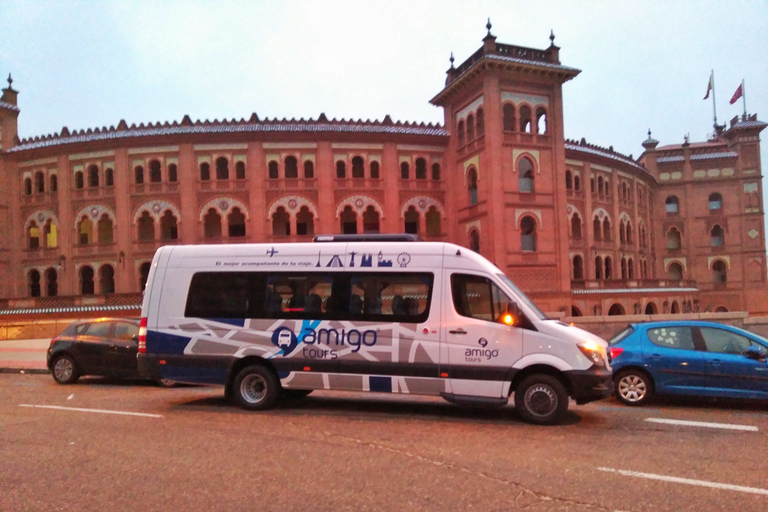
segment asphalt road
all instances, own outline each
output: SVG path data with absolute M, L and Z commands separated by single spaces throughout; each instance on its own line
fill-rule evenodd
M 316 392 L 301 401 L 285 402 L 269 412 L 248 413 L 224 402 L 222 388 L 202 387 L 161 388 L 142 383 L 116 383 L 98 379 L 83 379 L 73 386 L 57 386 L 48 375 L 0 374 L 0 511 L 134 511 L 367 510 L 688 511 L 768 511 L 768 405 L 679 401 L 658 403 L 645 408 L 628 408 L 610 400 L 572 408 L 564 424 L 549 428 L 520 423 L 512 406 L 492 410 L 464 409 L 431 398 Z M 715 423 L 709 426 L 662 423 L 671 420 Z

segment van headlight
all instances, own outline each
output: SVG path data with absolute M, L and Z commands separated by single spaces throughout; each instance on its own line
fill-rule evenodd
M 594 365 L 599 366 L 604 366 L 605 357 L 603 351 L 603 350 L 600 346 L 595 343 L 591 341 L 581 342 L 577 345 L 579 349 Z

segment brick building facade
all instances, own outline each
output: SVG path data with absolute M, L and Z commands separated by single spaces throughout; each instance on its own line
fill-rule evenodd
M 17 125 L 20 108 L 10 79 L 0 101 L 0 258 L 0 308 L 41 306 L 66 296 L 77 304 L 132 297 L 141 292 L 154 250 L 163 244 L 309 241 L 315 233 L 414 232 L 426 239 L 454 242 L 477 250 L 501 268 L 546 311 L 585 315 L 741 310 L 768 314 L 759 135 L 767 124 L 747 115 L 717 129 L 709 141 L 659 147 L 650 132 L 640 159 L 563 137 L 562 86 L 581 71 L 562 65 L 552 36 L 550 47 L 541 50 L 497 43 L 490 30 L 481 47 L 463 63 L 448 70 L 445 86 L 430 102 L 444 109 L 444 124 L 340 120 L 320 118 L 307 120 L 250 119 L 194 122 L 186 115 L 180 122 L 98 128 L 19 140 Z

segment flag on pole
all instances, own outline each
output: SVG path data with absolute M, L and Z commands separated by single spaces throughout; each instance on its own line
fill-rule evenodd
M 708 84 L 707 88 L 706 93 L 703 99 L 705 100 L 709 97 L 710 93 L 713 88 L 714 84 L 714 77 L 713 72 L 712 70 Z
M 730 100 L 729 104 L 734 104 L 738 99 L 742 97 L 743 93 L 743 83 L 739 85 L 739 86 L 735 92 Z

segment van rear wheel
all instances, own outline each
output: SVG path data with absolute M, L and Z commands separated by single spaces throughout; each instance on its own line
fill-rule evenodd
M 556 423 L 568 408 L 568 394 L 564 385 L 555 377 L 543 374 L 534 374 L 523 379 L 515 390 L 515 409 L 523 420 L 529 423 L 545 425 Z
M 235 402 L 243 408 L 249 410 L 262 410 L 267 409 L 273 405 L 278 397 L 281 390 L 279 381 L 274 373 L 267 367 L 260 365 L 253 365 L 244 368 L 238 373 L 234 380 L 232 388 L 232 395 Z

